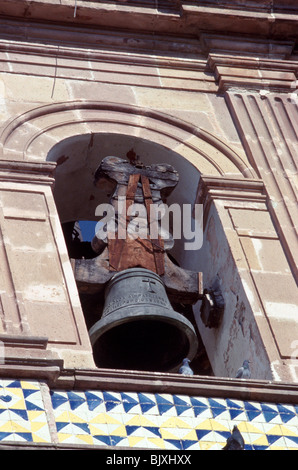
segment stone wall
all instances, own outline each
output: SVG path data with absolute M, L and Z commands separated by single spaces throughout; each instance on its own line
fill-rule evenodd
M 249 10 L 240 2 L 220 1 L 217 8 L 206 1 L 149 2 L 96 2 L 78 1 L 76 11 L 74 2 L 37 0 L 30 1 L 1 1 L 0 50 L 0 329 L 1 352 L 0 437 L 2 444 L 70 446 L 74 445 L 185 449 L 222 448 L 234 424 L 238 423 L 248 448 L 297 448 L 297 390 L 290 387 L 297 382 L 298 355 L 296 218 L 297 88 L 297 9 L 293 1 L 251 1 Z M 195 320 L 215 378 L 154 375 L 96 369 L 75 278 L 60 224 L 78 218 L 94 220 L 95 209 L 108 195 L 92 185 L 94 172 L 102 159 L 109 154 L 125 158 L 132 152 L 141 156 L 145 164 L 164 162 L 174 164 L 181 179 L 169 202 L 204 204 L 204 242 L 201 250 L 187 252 L 178 241 L 173 252 L 181 267 L 203 273 L 203 286 L 210 289 L 216 280 L 225 300 L 225 312 L 218 328 L 207 328 L 201 317 L 199 301 L 194 307 Z M 242 360 L 250 358 L 253 379 L 245 387 L 231 381 Z

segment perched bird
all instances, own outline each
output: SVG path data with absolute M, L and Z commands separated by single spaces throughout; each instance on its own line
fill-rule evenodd
M 244 360 L 242 367 L 239 368 L 236 375 L 236 378 L 242 378 L 247 379 L 251 378 L 251 372 L 249 367 L 249 363 L 251 363 L 247 360 Z
M 231 436 L 227 439 L 227 442 L 225 446 L 222 450 L 244 450 L 244 447 L 245 443 L 243 438 L 237 426 L 234 426 Z
M 179 373 L 183 375 L 190 376 L 190 375 L 194 375 L 193 371 L 190 367 L 189 365 L 190 359 L 186 358 L 184 360 L 183 358 L 183 363 L 179 370 Z

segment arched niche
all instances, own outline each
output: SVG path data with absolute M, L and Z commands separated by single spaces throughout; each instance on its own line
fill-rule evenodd
M 198 185 L 200 173 L 195 166 L 176 152 L 156 143 L 143 138 L 121 134 L 99 133 L 68 137 L 51 148 L 46 160 L 57 163 L 55 177 L 54 196 L 59 216 L 62 224 L 76 220 L 83 220 L 98 221 L 98 216 L 94 215 L 99 204 L 108 203 L 110 195 L 105 188 L 96 187 L 93 183 L 95 171 L 104 157 L 112 155 L 126 159 L 132 154 L 138 156 L 143 163 L 148 166 L 154 163 L 169 163 L 179 172 L 179 182 L 167 201 L 169 207 L 173 204 L 177 204 L 181 207 L 188 205 L 189 214 L 192 213 Z M 173 253 L 176 259 L 181 261 L 183 254 L 183 238 L 176 238 Z M 181 236 L 183 229 L 181 220 Z
M 239 178 L 254 178 L 255 174 L 244 154 L 233 148 L 217 136 L 204 129 L 195 126 L 174 116 L 157 111 L 132 105 L 97 101 L 71 101 L 64 103 L 57 103 L 40 106 L 25 112 L 7 123 L 0 137 L 0 157 L 5 160 L 21 160 L 29 162 L 41 162 L 46 160 L 57 162 L 55 195 L 59 193 L 59 181 L 67 172 L 67 178 L 62 185 L 63 197 L 56 197 L 56 202 L 62 222 L 75 218 L 92 219 L 98 202 L 107 198 L 92 186 L 92 173 L 103 157 L 110 154 L 123 157 L 131 150 L 139 154 L 145 163 L 163 161 L 174 164 L 180 175 L 180 181 L 172 196 L 173 202 L 177 197 L 180 203 L 194 204 L 196 192 L 200 174 L 215 176 L 231 176 Z M 182 261 L 193 266 L 198 261 L 191 253 Z M 174 248 L 178 257 L 183 253 L 177 241 Z M 76 178 L 80 174 L 80 184 L 76 190 Z
M 2 160 L 12 160 L 37 163 L 48 161 L 57 162 L 54 192 L 56 204 L 62 223 L 75 219 L 92 219 L 97 204 L 107 199 L 107 195 L 93 186 L 93 174 L 103 157 L 109 155 L 114 155 L 125 158 L 131 150 L 140 156 L 145 164 L 161 161 L 173 164 L 181 175 L 179 185 L 172 193 L 169 203 L 174 202 L 194 204 L 199 181 L 206 175 L 222 181 L 225 188 L 225 177 L 249 182 L 256 177 L 244 156 L 216 136 L 204 129 L 195 127 L 187 122 L 159 112 L 127 105 L 108 103 L 78 101 L 42 106 L 29 111 L 7 123 L 0 137 Z M 183 268 L 200 271 L 205 258 L 201 254 L 203 250 L 185 251 L 182 246 L 183 240 L 176 240 L 173 255 Z M 227 365 L 218 360 L 225 348 L 225 344 L 218 350 L 216 337 L 221 333 L 217 331 L 212 340 L 206 339 L 205 344 L 209 341 L 210 350 L 219 351 L 213 362 L 218 364 L 217 374 L 225 375 L 225 371 L 236 367 L 238 356 L 237 348 L 232 352 Z M 214 207 L 214 215 L 217 219 L 218 226 L 224 241 L 226 238 L 222 222 L 227 218 L 223 209 L 220 218 Z M 234 304 L 228 307 L 227 323 L 229 328 L 233 323 Z M 221 262 L 223 270 L 230 253 L 227 243 L 226 250 L 221 250 L 226 256 Z M 233 265 L 232 270 L 240 284 L 238 269 Z M 231 286 L 228 282 L 225 288 L 228 296 Z M 208 266 L 204 266 L 204 271 L 208 270 Z M 253 313 L 249 314 L 253 322 Z M 211 274 L 216 274 L 214 267 Z
M 167 200 L 168 206 L 175 204 L 182 208 L 187 204 L 191 216 L 196 196 L 200 176 L 200 172 L 193 164 L 178 153 L 162 145 L 144 138 L 122 134 L 100 133 L 84 134 L 66 138 L 52 147 L 47 156 L 47 161 L 56 162 L 55 183 L 53 190 L 54 198 L 62 226 L 68 222 L 88 220 L 99 221 L 95 213 L 97 205 L 109 201 L 111 195 L 106 192 L 106 186 L 98 187 L 93 184 L 95 171 L 104 157 L 112 155 L 125 159 L 129 159 L 131 155 L 138 157 L 144 165 L 149 166 L 155 163 L 169 163 L 179 172 L 179 182 Z M 102 312 L 103 300 L 100 296 L 80 293 L 80 297 L 88 328 L 94 324 L 94 320 L 99 318 Z M 185 252 L 183 245 L 184 239 L 183 228 L 181 219 L 181 237 L 175 239 L 174 247 L 170 252 L 171 258 L 186 269 L 188 263 L 196 266 L 197 271 L 199 271 L 199 261 L 194 263 L 194 253 Z M 211 368 L 202 342 L 200 340 L 200 350 L 196 359 L 198 370 L 205 374 L 210 372 Z M 192 313 L 188 306 L 188 315 L 192 315 Z M 195 255 L 198 260 L 199 251 Z M 181 209 L 181 218 L 184 213 Z
M 178 153 L 195 165 L 201 173 L 212 175 L 233 175 L 248 178 L 256 177 L 254 171 L 250 166 L 244 152 L 235 149 L 226 142 L 202 127 L 197 127 L 192 124 L 162 112 L 131 105 L 107 102 L 87 101 L 70 101 L 66 103 L 58 103 L 45 105 L 34 108 L 10 120 L 4 127 L 0 136 L 0 158 L 6 160 L 22 160 L 36 162 L 46 160 L 49 153 L 54 146 L 66 138 L 88 134 L 92 135 L 98 133 L 121 134 L 154 142 Z

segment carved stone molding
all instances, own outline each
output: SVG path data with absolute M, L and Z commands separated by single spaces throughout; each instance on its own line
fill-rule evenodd
M 296 77 L 298 69 L 298 63 L 274 58 L 267 58 L 249 57 L 244 52 L 242 56 L 234 56 L 231 52 L 227 55 L 213 52 L 209 54 L 208 63 L 210 67 L 213 71 L 219 87 L 219 91 L 236 90 L 244 89 L 245 90 L 254 90 L 258 91 L 263 90 L 279 92 L 294 92 L 297 88 Z
M 242 36 L 233 36 L 208 32 L 202 32 L 200 36 L 200 43 L 202 48 L 205 53 L 213 55 L 215 53 L 217 62 L 221 59 L 224 64 L 233 60 L 238 60 L 238 64 L 246 65 L 248 63 L 252 63 L 269 59 L 277 61 L 288 59 L 293 52 L 295 42 L 293 38 L 287 40 L 283 39 L 275 39 L 260 38 L 256 35 L 251 35 L 247 37 Z M 217 56 L 221 53 L 225 53 L 221 56 Z
M 0 180 L 3 181 L 30 183 L 43 184 L 50 185 L 54 184 L 55 179 L 54 174 L 56 167 L 56 162 L 42 162 L 36 163 L 32 162 L 10 161 L 0 160 Z
M 223 31 L 233 33 L 268 35 L 276 35 L 280 37 L 297 37 L 297 6 L 292 0 L 288 0 L 285 6 L 282 1 L 277 5 L 273 2 L 257 0 L 251 1 L 249 10 L 240 0 L 235 2 L 227 1 L 210 2 L 194 0 L 179 0 L 174 1 L 160 0 L 145 0 L 138 2 L 134 0 L 124 1 L 118 1 L 116 6 L 108 0 L 103 0 L 91 2 L 79 0 L 75 2 L 50 0 L 32 0 L 29 4 L 24 0 L 2 0 L 0 8 L 0 14 L 4 16 L 17 17 L 56 22 L 58 18 L 63 23 L 94 25 L 112 28 L 122 28 L 136 30 L 142 25 L 142 29 L 152 32 L 165 32 L 176 34 L 184 30 L 188 34 L 197 34 L 198 30 L 211 31 Z
M 233 174 L 242 174 L 247 178 L 253 178 L 255 174 L 254 170 L 248 165 L 242 155 L 217 136 L 200 127 L 166 113 L 134 105 L 86 100 L 76 100 L 39 106 L 24 113 L 7 122 L 0 135 L 0 159 L 11 159 L 12 154 L 15 160 L 33 161 L 46 159 L 49 152 L 55 144 L 61 140 L 73 135 L 86 134 L 86 125 L 91 135 L 97 132 L 102 132 L 104 124 L 106 132 L 118 133 L 129 127 L 131 135 L 141 136 L 152 140 L 153 134 L 155 141 L 173 150 L 177 148 L 183 157 L 182 146 L 186 153 L 197 153 L 196 161 L 199 169 L 201 158 L 217 174 L 225 174 L 225 168 L 226 162 Z M 207 154 L 203 147 L 200 143 L 207 143 L 210 150 Z
M 124 371 L 107 369 L 87 370 L 66 370 L 62 371 L 55 384 L 57 388 L 61 388 L 65 387 L 80 390 L 94 388 L 108 390 L 137 391 L 190 394 L 194 392 L 203 396 L 238 398 L 254 400 L 258 399 L 271 401 L 278 400 L 284 401 L 283 395 L 290 402 L 295 403 L 297 395 L 297 385 L 290 383 L 275 382 L 258 380 L 246 380 L 216 377 L 196 376 L 188 377 L 177 374 L 165 373 L 154 373 L 139 371 Z
M 204 224 L 207 219 L 211 203 L 216 200 L 231 201 L 237 201 L 249 203 L 265 203 L 267 199 L 264 189 L 264 183 L 259 179 L 244 179 L 228 177 L 215 177 L 202 175 L 200 179 L 198 189 L 197 191 L 196 204 L 203 204 L 204 208 Z
M 236 124 L 249 159 L 259 176 L 263 179 L 270 202 L 268 208 L 273 218 L 279 235 L 293 272 L 297 275 L 298 260 L 297 255 L 297 190 L 295 180 L 297 176 L 297 137 L 298 133 L 297 120 L 297 95 L 275 95 L 271 93 L 262 96 L 252 93 L 234 93 L 230 92 L 225 96 Z

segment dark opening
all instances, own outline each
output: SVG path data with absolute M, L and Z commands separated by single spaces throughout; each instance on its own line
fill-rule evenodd
M 180 364 L 183 358 L 187 356 L 189 345 L 188 339 L 182 330 L 170 324 L 165 322 L 147 319 L 132 321 L 116 326 L 103 334 L 96 342 L 93 347 L 95 360 L 98 367 L 141 370 L 165 372 Z

